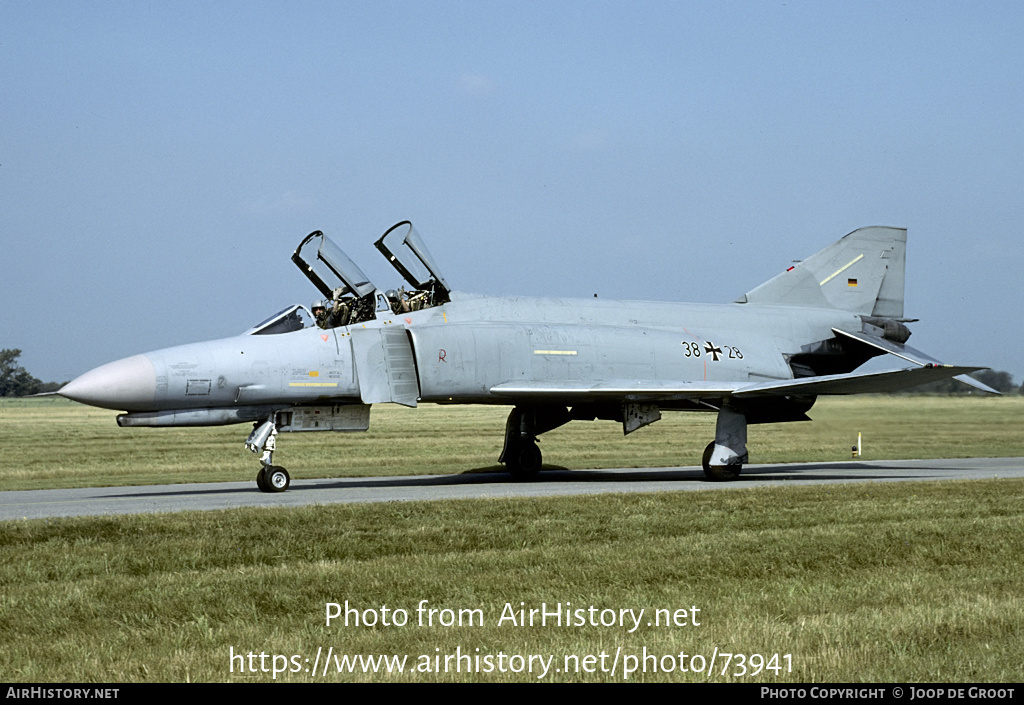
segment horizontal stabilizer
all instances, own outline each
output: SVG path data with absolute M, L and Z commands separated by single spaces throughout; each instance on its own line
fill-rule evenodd
M 969 374 L 964 374 L 955 376 L 954 379 L 985 392 L 988 393 L 1001 395 L 1001 393 L 985 384 L 969 376 Z M 978 368 L 981 369 L 990 369 L 988 368 Z
M 881 351 L 891 354 L 908 361 L 923 366 L 943 366 L 943 363 L 912 347 L 863 332 L 851 332 L 833 328 L 833 332 L 839 336 L 850 338 Z M 987 393 L 1000 394 L 998 391 L 971 377 L 966 374 L 958 374 L 953 378 Z M 988 368 L 972 368 L 975 370 Z

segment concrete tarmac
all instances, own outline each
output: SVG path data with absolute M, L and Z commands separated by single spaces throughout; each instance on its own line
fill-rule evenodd
M 293 480 L 287 493 L 269 494 L 258 490 L 253 479 L 241 482 L 66 489 L 0 492 L 0 520 L 212 510 L 240 507 L 288 507 L 321 504 L 435 500 L 448 499 L 530 497 L 586 494 L 745 489 L 783 485 L 1017 478 L 1024 477 L 1024 458 L 972 458 L 962 459 L 870 461 L 855 460 L 846 462 L 747 465 L 737 481 L 722 483 L 708 482 L 699 467 L 587 470 L 543 470 L 533 482 L 514 482 L 504 472 L 470 472 L 448 475 Z

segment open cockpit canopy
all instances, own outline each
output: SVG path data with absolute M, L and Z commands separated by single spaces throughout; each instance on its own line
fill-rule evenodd
M 292 260 L 327 299 L 338 298 L 351 294 L 358 299 L 373 295 L 376 289 L 369 279 L 346 254 L 320 231 L 313 231 L 302 241 L 292 256 Z M 336 291 L 340 286 L 341 292 Z
M 410 221 L 403 221 L 391 227 L 374 245 L 398 271 L 414 290 L 428 293 L 431 306 L 439 305 L 450 301 L 450 289 L 438 269 L 425 244 Z
M 375 244 L 411 287 L 411 291 L 400 289 L 381 292 L 345 253 L 319 230 L 311 233 L 304 238 L 290 258 L 325 298 L 325 311 L 314 310 L 316 326 L 331 328 L 369 321 L 377 317 L 378 312 L 389 311 L 394 314 L 413 312 L 450 302 L 450 291 L 422 240 L 409 221 L 402 221 L 389 229 Z M 270 320 L 250 331 L 257 334 L 272 324 Z M 272 332 L 285 332 L 275 327 Z

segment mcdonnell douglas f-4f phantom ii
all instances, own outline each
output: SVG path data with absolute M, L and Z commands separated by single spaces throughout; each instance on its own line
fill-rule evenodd
M 715 436 L 703 454 L 702 465 L 709 480 L 734 480 L 747 460 L 747 424 L 802 421 L 819 395 L 887 392 L 953 376 L 988 392 L 995 391 L 965 375 L 981 368 L 946 366 L 905 344 L 910 335 L 904 316 L 905 229 L 875 226 L 857 230 L 726 305 L 481 296 L 452 293 L 423 242 L 408 220 L 391 227 L 375 244 L 411 288 L 383 292 L 320 230 L 305 237 L 291 258 L 326 298 L 316 318 L 301 305 L 293 305 L 238 336 L 135 355 L 95 368 L 67 384 L 58 394 L 83 403 L 125 412 L 116 418 L 120 426 L 199 426 L 254 423 L 245 447 L 262 456 L 256 484 L 266 493 L 286 490 L 290 474 L 272 461 L 278 431 L 367 431 L 371 404 L 391 402 L 413 407 L 422 402 L 511 406 L 499 460 L 515 478 L 531 478 L 542 466 L 537 437 L 572 420 L 606 419 L 621 422 L 625 435 L 660 419 L 662 410 L 717 412 Z M 870 358 L 889 354 L 903 361 L 900 370 L 853 373 Z

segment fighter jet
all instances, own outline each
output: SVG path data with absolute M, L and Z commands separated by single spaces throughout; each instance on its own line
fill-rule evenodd
M 992 394 L 996 392 L 966 375 L 982 368 L 945 365 L 905 344 L 911 334 L 904 316 L 905 228 L 871 227 L 858 229 L 727 304 L 707 304 L 482 296 L 452 292 L 419 234 L 407 220 L 390 227 L 375 245 L 410 287 L 383 292 L 320 230 L 302 239 L 291 258 L 325 298 L 310 308 L 293 304 L 238 336 L 134 355 L 91 370 L 64 386 L 57 394 L 85 404 L 121 411 L 116 422 L 123 427 L 202 426 L 253 423 L 245 448 L 261 456 L 256 485 L 264 492 L 283 492 L 290 484 L 289 472 L 272 461 L 279 431 L 367 431 L 372 404 L 490 404 L 510 407 L 499 460 L 515 479 L 532 479 L 543 465 L 537 437 L 570 421 L 603 419 L 621 422 L 624 435 L 659 420 L 664 411 L 696 411 L 717 413 L 716 433 L 703 452 L 702 466 L 709 481 L 735 480 L 748 460 L 747 425 L 804 420 L 819 395 L 889 392 L 952 376 Z M 900 367 L 885 371 L 853 372 L 870 359 L 884 354 L 899 360 Z

